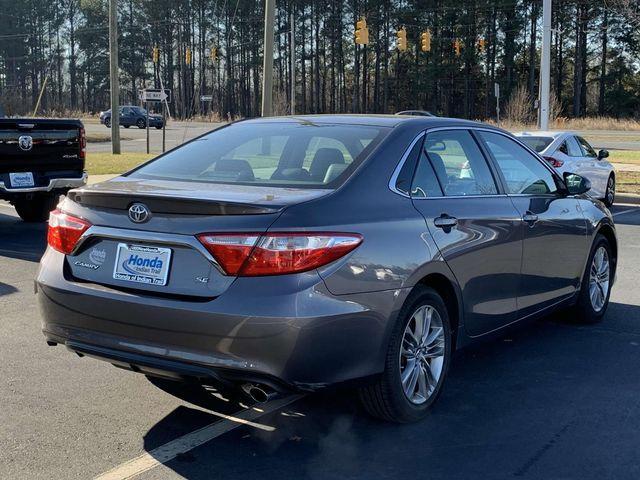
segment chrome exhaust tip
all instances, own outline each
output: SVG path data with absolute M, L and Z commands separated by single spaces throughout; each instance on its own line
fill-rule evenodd
M 250 397 L 251 399 L 257 403 L 265 403 L 269 400 L 270 394 L 260 386 L 256 384 L 247 383 L 242 385 L 242 389 L 244 393 Z

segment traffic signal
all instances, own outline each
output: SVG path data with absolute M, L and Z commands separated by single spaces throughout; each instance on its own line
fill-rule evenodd
M 421 34 L 421 50 L 424 52 L 429 52 L 431 49 L 431 34 L 429 29 Z
M 403 27 L 397 31 L 397 47 L 399 51 L 405 51 L 407 48 L 407 46 L 406 29 Z
M 361 19 L 356 22 L 355 39 L 355 43 L 365 45 L 369 43 L 369 34 L 366 20 L 363 16 Z
M 159 49 L 156 45 L 153 49 L 152 55 L 153 63 L 156 64 L 159 62 Z
M 187 65 L 191 65 L 192 60 L 192 56 L 191 49 L 188 47 L 187 46 L 185 53 L 185 62 Z
M 213 63 L 214 62 L 218 59 L 218 48 L 214 46 L 214 47 L 211 48 L 210 53 L 210 59 Z
M 485 43 L 486 43 L 484 38 L 480 38 L 478 41 L 478 48 L 479 52 L 484 52 L 485 48 Z
M 454 42 L 454 48 L 455 54 L 456 56 L 460 56 L 461 50 L 461 43 L 460 41 L 456 39 Z

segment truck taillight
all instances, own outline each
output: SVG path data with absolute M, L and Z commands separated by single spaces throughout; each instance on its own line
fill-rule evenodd
M 90 223 L 82 219 L 64 213 L 57 209 L 50 213 L 47 237 L 47 241 L 49 246 L 58 251 L 67 255 L 71 254 L 82 234 L 91 227 Z
M 315 269 L 339 259 L 359 246 L 363 240 L 361 235 L 349 233 L 299 232 L 283 232 L 281 233 L 268 233 L 263 235 L 251 233 L 237 234 L 222 234 L 206 233 L 197 236 L 200 241 L 214 257 L 228 275 L 249 276 L 263 276 L 296 273 Z
M 80 151 L 79 155 L 81 159 L 85 159 L 86 157 L 86 136 L 85 129 L 80 127 L 79 131 L 80 135 L 79 137 Z
M 558 168 L 562 166 L 564 162 L 553 157 L 549 156 L 544 156 L 543 158 L 552 166 L 555 168 Z

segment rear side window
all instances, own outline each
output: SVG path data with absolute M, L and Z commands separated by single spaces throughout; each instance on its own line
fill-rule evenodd
M 572 157 L 582 157 L 583 155 L 581 148 L 574 136 L 568 136 L 566 142 L 568 155 Z
M 490 170 L 480 149 L 468 130 L 451 130 L 428 133 L 424 145 L 424 153 L 429 161 L 446 196 L 488 195 L 497 194 L 497 188 Z
M 478 134 L 484 140 L 489 151 L 494 158 L 506 182 L 508 194 L 547 194 L 556 192 L 557 188 L 552 173 L 532 154 L 512 139 L 500 134 L 482 131 Z
M 346 179 L 356 166 L 386 135 L 390 129 L 385 127 L 357 125 L 339 125 L 286 122 L 245 123 L 241 122 L 211 132 L 159 157 L 128 175 L 132 177 L 217 183 L 318 188 L 333 188 Z
M 436 174 L 425 150 L 421 149 L 419 160 L 412 185 L 411 196 L 415 198 L 420 198 L 441 197 L 443 194 Z
M 593 148 L 591 146 L 584 138 L 577 136 L 576 138 L 582 149 L 584 157 L 585 156 L 595 158 L 597 157 L 597 155 Z

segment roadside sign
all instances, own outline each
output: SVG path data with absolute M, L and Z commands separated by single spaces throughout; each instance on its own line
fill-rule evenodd
M 139 91 L 139 97 L 141 101 L 150 102 L 164 102 L 165 100 L 170 103 L 171 99 L 171 89 L 145 89 Z
M 214 100 L 212 95 L 201 95 L 200 99 L 202 102 L 206 102 Z

